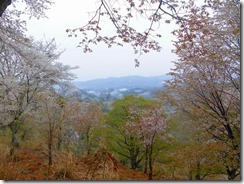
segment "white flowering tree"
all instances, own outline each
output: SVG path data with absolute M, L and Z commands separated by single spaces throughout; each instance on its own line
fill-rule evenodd
M 22 19 L 22 15 L 29 15 L 30 19 L 34 17 L 38 19 L 40 18 L 44 18 L 45 16 L 45 12 L 49 7 L 52 3 L 51 1 L 47 0 L 39 0 L 35 1 L 27 0 L 23 1 L 15 0 L 8 1 L 10 0 L 2 0 L 0 3 L 0 44 L 7 48 L 10 48 L 16 52 L 20 52 L 19 54 L 21 54 L 20 47 L 18 47 L 22 44 L 23 45 L 28 45 L 30 46 L 29 42 L 29 38 L 27 38 L 25 33 L 27 29 L 26 26 L 26 21 Z M 18 3 L 20 2 L 25 2 L 25 5 L 26 3 L 25 9 L 18 8 L 19 4 Z M 11 8 L 9 5 L 8 9 L 6 6 L 10 4 L 11 4 Z
M 25 12 L 19 12 L 22 13 L 27 13 L 31 16 L 42 17 L 40 16 L 45 16 L 44 10 L 45 11 L 47 9 L 50 4 L 52 4 L 52 1 L 48 0 L 34 0 L 36 1 L 29 0 L 25 0 L 21 2 L 23 2 L 26 4 Z M 20 2 L 19 0 L 2 0 L 0 3 L 0 17 L 4 16 L 4 15 L 9 13 L 9 8 L 8 6 L 12 4 L 15 8 L 16 3 Z
M 70 80 L 74 76 L 70 73 L 71 67 L 62 65 L 61 63 L 56 62 L 61 53 L 56 50 L 56 46 L 54 40 L 47 42 L 37 42 L 31 41 L 26 45 L 16 43 L 14 48 L 4 44 L 1 45 L 0 60 L 0 106 L 1 118 L 0 122 L 1 126 L 8 126 L 12 133 L 12 143 L 14 147 L 18 147 L 19 143 L 17 137 L 19 129 L 24 120 L 26 115 L 32 114 L 37 107 L 37 95 L 44 90 L 51 88 L 55 85 L 64 80 Z M 15 51 L 17 47 L 18 52 Z
M 158 153 L 153 153 L 160 151 L 156 148 L 155 147 L 155 143 L 159 140 L 163 141 L 162 140 L 162 135 L 166 126 L 167 119 L 163 113 L 163 110 L 159 107 L 155 107 L 153 108 L 144 110 L 139 112 L 137 109 L 131 109 L 130 114 L 131 112 L 131 121 L 126 123 L 126 130 L 127 134 L 136 136 L 140 141 L 140 142 L 145 148 L 145 159 L 144 172 L 148 174 L 149 180 L 152 180 L 153 176 L 153 161 L 154 161 L 157 154 Z

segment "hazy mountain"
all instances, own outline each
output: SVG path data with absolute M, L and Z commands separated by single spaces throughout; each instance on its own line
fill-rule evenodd
M 80 89 L 88 89 L 92 90 L 101 91 L 108 89 L 120 89 L 124 88 L 129 89 L 140 88 L 144 89 L 151 88 L 149 89 L 156 88 L 161 88 L 165 80 L 170 79 L 170 76 L 164 75 L 160 76 L 147 77 L 141 76 L 136 76 L 116 77 L 112 77 L 103 79 L 99 79 L 91 80 L 83 82 L 81 81 L 77 81 L 73 82 L 76 87 Z

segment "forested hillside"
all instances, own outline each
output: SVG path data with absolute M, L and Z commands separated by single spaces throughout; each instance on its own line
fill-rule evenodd
M 74 82 L 75 86 L 80 89 L 93 90 L 99 91 L 109 89 L 119 89 L 124 88 L 128 89 L 139 88 L 145 89 L 162 88 L 165 81 L 171 78 L 170 77 L 169 75 L 163 75 L 161 76 L 154 76 L 150 77 L 138 76 L 133 76 L 117 77 L 113 77 L 102 79 L 98 79 L 86 81 L 83 82 L 79 81 Z
M 77 94 L 81 100 L 86 101 L 95 101 L 100 102 L 104 104 L 110 105 L 114 100 L 119 99 L 127 95 L 135 95 L 144 97 L 149 99 L 154 98 L 158 90 L 165 90 L 164 85 L 166 81 L 171 77 L 166 75 L 164 76 L 157 76 L 149 77 L 137 76 L 115 77 L 108 78 L 102 79 L 98 79 L 81 82 L 82 81 L 74 81 L 73 83 L 77 90 L 81 90 Z
M 26 11 L 19 11 L 17 5 L 8 10 L 8 4 L 16 4 L 18 0 L 0 2 L 0 164 L 0 179 L 5 180 L 165 180 L 241 180 L 241 111 L 240 30 L 240 2 L 227 0 L 220 1 L 206 0 L 199 4 L 192 0 L 184 1 L 158 0 L 160 1 L 132 0 L 121 1 L 103 0 L 97 1 L 98 7 L 86 25 L 78 29 L 66 29 L 70 37 L 77 35 L 77 31 L 84 36 L 80 44 L 84 52 L 92 52 L 90 46 L 102 42 L 110 48 L 115 45 L 122 46 L 129 43 L 138 55 L 135 60 L 136 67 L 140 65 L 139 58 L 150 51 L 162 51 L 157 38 L 161 38 L 161 33 L 156 32 L 155 24 L 159 26 L 162 21 L 168 23 L 174 22 L 177 27 L 172 33 L 175 37 L 173 52 L 178 56 L 170 73 L 170 77 L 158 91 L 149 97 L 141 95 L 148 92 L 145 87 L 161 84 L 161 77 L 154 83 L 148 78 L 134 78 L 131 82 L 128 77 L 124 88 L 134 87 L 146 90 L 136 93 L 125 93 L 128 89 L 119 88 L 123 95 L 112 99 L 112 94 L 119 91 L 109 91 L 110 96 L 96 96 L 89 98 L 83 98 L 87 93 L 73 86 L 75 76 L 72 71 L 77 68 L 59 62 L 59 58 L 63 52 L 58 49 L 55 39 L 38 41 L 31 37 L 26 36 L 25 22 L 21 20 L 21 15 L 39 18 L 45 17 L 45 11 L 53 3 L 49 0 L 25 1 Z M 116 30 L 111 38 L 100 33 L 100 24 L 106 16 Z M 148 29 L 141 33 L 129 23 L 140 16 L 150 23 Z M 110 77 L 110 82 L 101 84 L 107 87 L 112 83 Z M 102 88 L 95 84 L 91 89 Z

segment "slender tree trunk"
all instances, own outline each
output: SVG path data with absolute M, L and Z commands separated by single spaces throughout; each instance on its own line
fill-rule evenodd
M 90 155 L 90 141 L 89 130 L 87 131 L 86 140 L 86 149 L 87 155 Z
M 57 150 L 60 151 L 61 151 L 62 143 L 62 139 L 59 135 L 57 142 Z
M 62 133 L 62 129 L 63 128 L 59 127 L 59 131 L 57 139 L 57 150 L 60 151 L 62 150 L 62 145 L 63 139 L 62 140 L 62 135 L 61 131 Z
M 12 132 L 12 144 L 14 148 L 16 148 L 20 146 L 19 144 L 18 137 L 18 133 L 19 132 L 16 131 Z
M 130 165 L 131 163 L 131 167 L 134 171 L 135 170 L 138 168 L 140 162 L 136 159 L 138 159 L 139 149 L 138 151 L 139 147 L 138 149 L 135 145 L 135 147 L 131 147 L 130 152 L 130 163 L 131 161 Z
M 48 159 L 48 165 L 51 166 L 53 164 L 52 153 L 53 137 L 53 131 L 51 123 L 49 125 L 49 133 L 48 148 L 48 157 L 49 161 Z
M 52 129 L 50 127 L 49 133 L 48 148 L 48 178 L 49 180 L 51 169 L 51 165 L 53 164 L 52 153 L 52 149 L 53 135 Z M 51 127 L 50 124 L 49 126 Z
M 48 165 L 51 166 L 52 164 L 52 146 L 51 142 L 49 142 L 48 147 L 48 154 L 49 160 Z
M 131 153 L 130 156 L 131 168 L 134 170 L 136 170 L 139 166 L 140 161 L 136 160 L 138 159 L 138 154 L 134 152 L 135 153 Z M 132 150 L 131 152 L 133 152 Z
M 136 160 L 133 154 L 131 157 L 131 167 L 134 171 L 136 168 Z
M 189 178 L 187 179 L 192 180 L 193 179 L 192 174 L 192 168 L 190 168 L 189 174 Z
M 13 148 L 17 148 L 21 145 L 19 145 L 18 134 L 19 126 L 20 126 L 17 122 L 17 120 L 15 120 L 8 125 L 11 131 L 12 137 L 11 143 L 12 143 Z
M 197 180 L 201 180 L 200 175 L 200 162 L 198 160 L 197 165 L 197 172 L 195 178 Z
M 146 146 L 145 159 L 144 173 L 147 174 L 148 158 L 148 146 Z
M 149 152 L 149 161 L 148 159 L 149 165 L 149 172 L 148 176 L 149 178 L 147 179 L 152 180 L 153 178 L 153 164 L 152 155 L 153 151 L 153 147 L 151 144 Z

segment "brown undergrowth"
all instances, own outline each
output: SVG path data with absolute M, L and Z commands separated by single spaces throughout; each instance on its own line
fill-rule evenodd
M 69 153 L 58 152 L 54 153 L 54 163 L 50 168 L 48 165 L 48 155 L 46 151 L 29 149 L 22 149 L 16 150 L 14 156 L 10 156 L 7 148 L 3 155 L 2 153 L 0 160 L 1 162 L 0 175 L 0 179 L 3 180 L 146 180 L 148 176 L 144 174 L 144 173 L 132 170 L 125 167 L 114 158 L 106 149 L 102 149 L 98 150 L 96 154 L 92 156 L 78 157 L 73 155 Z

